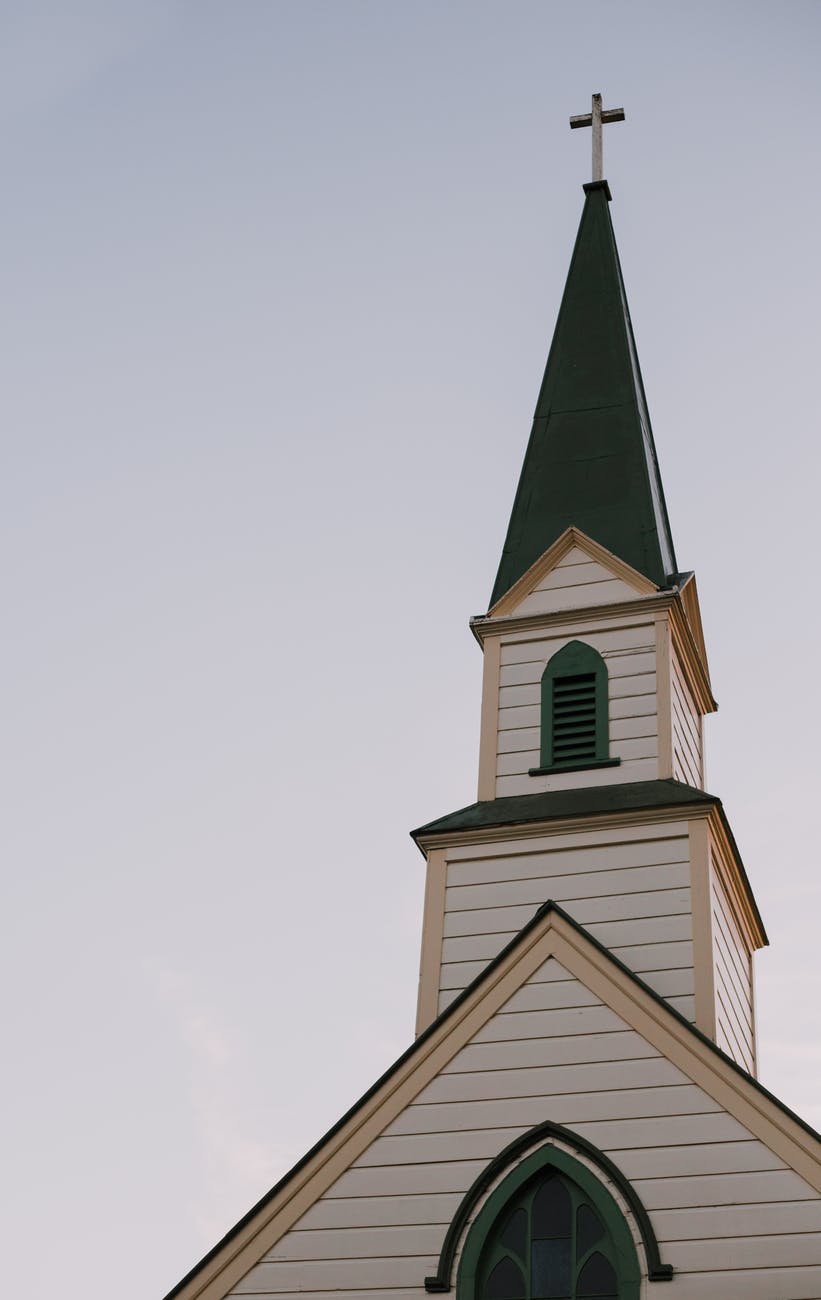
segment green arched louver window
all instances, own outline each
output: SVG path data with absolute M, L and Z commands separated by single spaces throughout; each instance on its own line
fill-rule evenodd
M 529 1176 L 516 1170 L 489 1199 L 469 1233 L 459 1275 L 458 1300 L 638 1300 L 640 1275 L 637 1253 L 625 1221 L 611 1195 L 586 1168 L 562 1152 L 553 1150 L 541 1169 Z M 565 1170 L 574 1168 L 575 1178 Z
M 555 654 L 548 663 L 541 680 L 541 768 L 536 770 L 598 766 L 619 762 L 609 758 L 608 713 L 608 677 L 606 665 L 600 654 L 590 646 L 578 641 L 572 641 Z

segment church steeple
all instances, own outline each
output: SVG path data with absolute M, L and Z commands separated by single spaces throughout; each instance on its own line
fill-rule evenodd
M 595 96 L 592 114 L 576 123 L 594 126 L 594 165 L 505 546 L 489 612 L 470 621 L 484 656 L 477 802 L 417 830 L 414 836 L 429 860 L 417 1025 L 426 1027 L 527 918 L 529 907 L 550 897 L 746 1070 L 756 1070 L 752 955 L 767 938 L 720 802 L 704 790 L 703 716 L 714 711 L 694 575 L 677 569 L 609 209 L 610 191 L 601 176 L 596 128 L 623 110 L 603 114 Z
M 666 587 L 677 566 L 620 264 L 608 206 L 611 196 L 606 180 L 585 184 L 585 204 L 549 355 L 491 602 L 491 608 L 569 526 L 577 528 L 660 587 Z

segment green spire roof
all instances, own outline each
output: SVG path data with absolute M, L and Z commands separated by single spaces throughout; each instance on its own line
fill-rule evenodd
M 609 207 L 610 193 L 606 180 L 586 184 L 584 208 L 491 602 L 493 606 L 569 525 L 577 527 L 661 587 L 677 567 Z

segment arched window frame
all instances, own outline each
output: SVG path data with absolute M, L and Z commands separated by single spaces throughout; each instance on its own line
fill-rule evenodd
M 608 674 L 606 665 L 601 655 L 591 646 L 575 639 L 567 644 L 548 661 L 541 680 L 540 767 L 530 770 L 530 775 L 538 775 L 548 772 L 582 770 L 595 767 L 614 766 L 621 761 L 617 758 L 611 758 L 609 753 Z M 562 679 L 593 674 L 594 722 L 594 753 L 581 757 L 556 755 L 554 739 L 556 709 L 555 685 Z
M 546 1162 L 556 1150 L 576 1152 L 586 1161 L 584 1167 L 594 1170 L 593 1176 L 607 1181 L 608 1185 L 617 1188 L 641 1239 L 648 1280 L 652 1282 L 673 1280 L 673 1267 L 661 1261 L 658 1243 L 649 1215 L 635 1189 L 615 1163 L 591 1142 L 572 1130 L 553 1121 L 545 1121 L 519 1135 L 488 1163 L 465 1193 L 445 1233 L 435 1274 L 424 1278 L 425 1291 L 429 1293 L 446 1293 L 451 1291 L 453 1270 L 466 1231 L 489 1189 L 494 1187 L 506 1171 L 518 1166 L 535 1152 Z
M 489 1196 L 468 1232 L 457 1273 L 456 1300 L 478 1300 L 479 1271 L 485 1246 L 509 1205 L 517 1199 L 535 1178 L 553 1171 L 563 1175 L 582 1192 L 596 1211 L 610 1236 L 613 1248 L 613 1262 L 616 1269 L 619 1300 L 640 1300 L 641 1270 L 637 1250 L 624 1215 L 610 1192 L 587 1167 L 560 1148 L 550 1146 L 541 1148 L 516 1166 Z

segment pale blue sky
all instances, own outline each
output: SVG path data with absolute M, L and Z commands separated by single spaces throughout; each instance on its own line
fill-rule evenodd
M 412 1039 L 424 866 L 406 831 L 475 798 L 481 662 L 466 620 L 487 605 L 589 172 L 589 140 L 566 125 L 598 89 L 628 120 L 605 131 L 605 168 L 680 566 L 697 570 L 719 715 L 709 722 L 708 787 L 724 798 L 774 946 L 757 959 L 762 1081 L 817 1125 L 821 971 L 818 949 L 817 738 L 821 727 L 815 563 L 818 525 L 819 5 L 814 3 L 395 3 L 390 0 L 0 3 L 0 106 L 4 589 L 4 1074 L 5 1290 L 17 1300 L 138 1300 L 163 1294 Z

